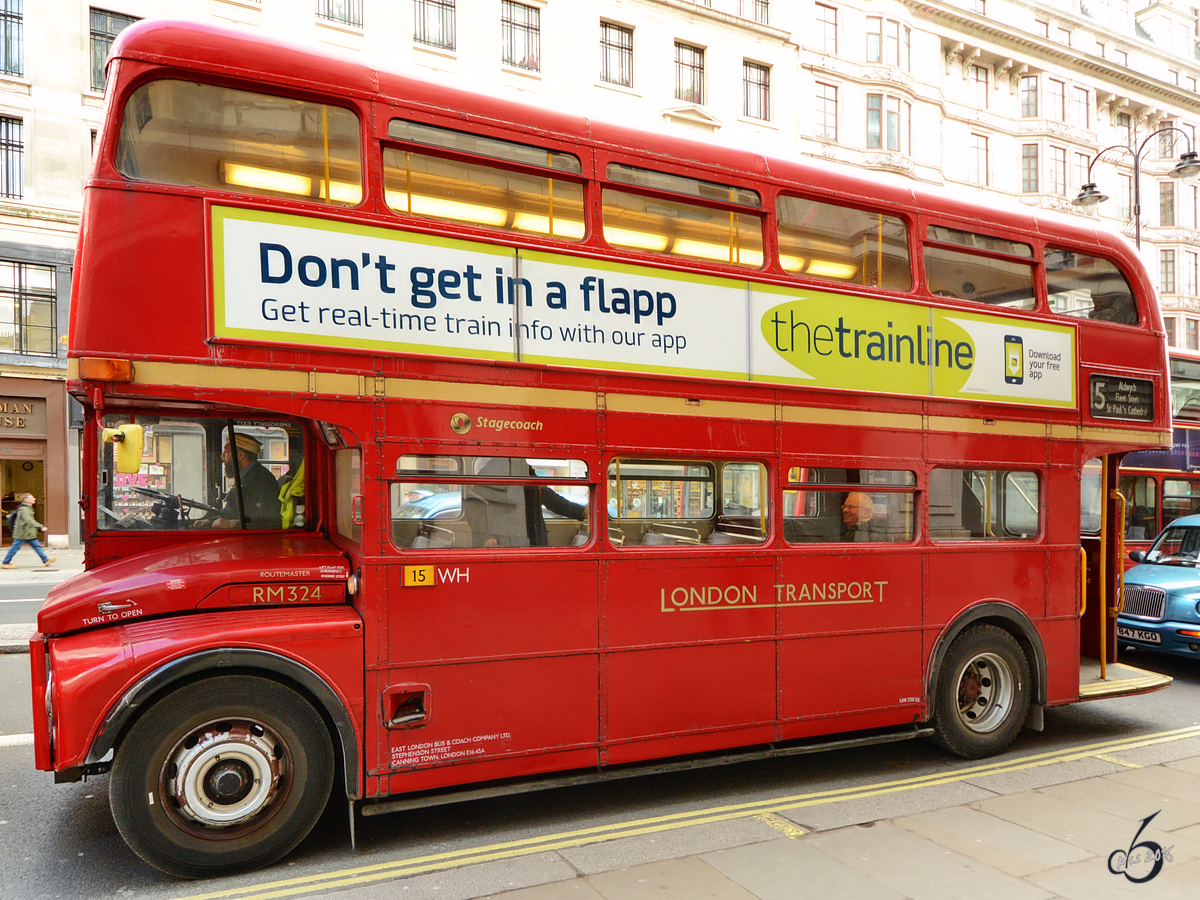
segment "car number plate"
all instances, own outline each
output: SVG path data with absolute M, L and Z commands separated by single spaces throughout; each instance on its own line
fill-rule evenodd
M 1117 632 L 1119 637 L 1126 638 L 1143 642 L 1157 644 L 1161 643 L 1160 635 L 1156 632 L 1148 630 L 1134 628 L 1118 625 Z

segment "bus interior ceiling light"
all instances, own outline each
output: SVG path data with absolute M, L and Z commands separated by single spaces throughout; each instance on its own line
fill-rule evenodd
M 288 194 L 303 197 L 311 197 L 315 180 L 306 175 L 252 166 L 223 160 L 221 164 L 222 177 L 225 183 L 233 186 L 250 188 Z M 362 197 L 361 186 L 351 183 L 331 180 L 329 195 L 332 200 L 344 203 L 358 203 Z M 325 193 L 325 180 L 320 178 L 315 181 L 322 197 Z
M 507 222 L 508 210 L 458 201 L 413 194 L 410 203 L 409 196 L 401 191 L 387 191 L 385 195 L 387 203 L 392 209 L 405 214 L 452 220 L 493 227 L 503 227 Z
M 134 369 L 131 361 L 127 359 L 119 359 L 84 357 L 79 359 L 79 376 L 81 380 L 120 383 L 131 383 L 134 379 Z

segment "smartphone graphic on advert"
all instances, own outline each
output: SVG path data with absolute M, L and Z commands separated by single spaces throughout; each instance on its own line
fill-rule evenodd
M 1004 339 L 1004 356 L 1005 384 L 1023 384 L 1024 368 L 1023 339 L 1019 336 L 1012 335 L 1006 335 Z

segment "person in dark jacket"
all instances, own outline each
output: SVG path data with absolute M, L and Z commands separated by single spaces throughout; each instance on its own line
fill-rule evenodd
M 41 532 L 45 532 L 48 528 L 35 520 L 33 508 L 37 498 L 32 494 L 26 492 L 18 509 L 13 528 L 13 542 L 0 567 L 7 569 L 17 568 L 11 561 L 22 545 L 28 543 L 42 560 L 43 565 L 50 566 L 57 557 L 48 557 L 43 549 L 38 537 Z
M 280 492 L 280 487 L 274 476 L 259 462 L 260 442 L 249 435 L 236 434 L 236 464 L 240 473 L 241 492 L 245 502 L 246 516 L 246 527 L 253 529 L 277 529 L 282 527 Z M 236 483 L 234 488 L 227 493 L 221 511 L 211 523 L 212 528 L 241 528 Z M 222 455 L 225 473 L 228 478 L 234 479 L 234 454 L 226 441 Z

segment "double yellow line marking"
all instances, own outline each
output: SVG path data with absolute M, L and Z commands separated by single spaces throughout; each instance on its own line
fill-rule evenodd
M 949 771 L 855 787 L 807 793 L 660 816 L 451 851 L 404 860 L 381 863 L 189 896 L 181 900 L 268 900 L 422 874 L 447 869 L 672 830 L 680 828 L 751 817 L 764 817 L 788 810 L 889 794 L 1095 757 L 1191 738 L 1200 738 L 1200 725 L 1190 727 L 1100 742 L 1003 761 L 959 768 Z

